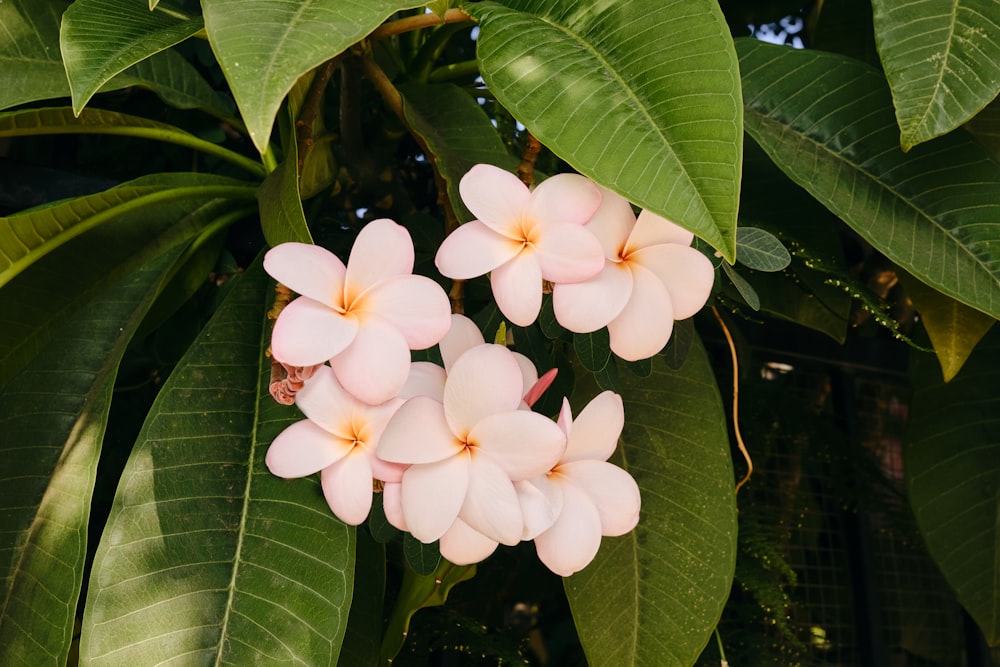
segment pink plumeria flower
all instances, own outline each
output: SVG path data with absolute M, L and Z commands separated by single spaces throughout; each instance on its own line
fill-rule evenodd
M 442 244 L 436 256 L 436 265 L 443 275 L 456 279 L 467 279 L 490 273 L 492 290 L 499 309 L 514 325 L 527 326 L 535 320 L 540 310 L 543 279 L 555 283 L 572 283 L 588 279 L 598 273 L 603 265 L 603 254 L 597 240 L 582 227 L 600 206 L 601 194 L 596 185 L 578 174 L 561 174 L 551 177 L 531 191 L 513 174 L 491 165 L 480 164 L 473 167 L 461 180 L 459 186 L 462 199 L 477 219 L 460 226 Z
M 625 360 L 633 361 L 653 356 L 665 346 L 672 332 L 673 321 L 689 318 L 706 304 L 714 281 L 714 267 L 709 259 L 691 246 L 694 234 L 667 220 L 644 209 L 636 219 L 628 202 L 620 196 L 604 188 L 602 206 L 586 226 L 600 241 L 606 256 L 605 268 L 593 278 L 573 284 L 555 284 L 553 291 L 553 305 L 556 318 L 565 328 L 578 333 L 587 333 L 608 326 L 611 350 Z
M 598 552 L 602 536 L 617 536 L 627 533 L 637 525 L 641 501 L 637 484 L 627 472 L 607 461 L 615 449 L 625 421 L 621 396 L 607 390 L 593 399 L 574 421 L 568 401 L 564 401 L 559 421 L 568 438 L 567 446 L 560 460 L 546 474 L 516 483 L 524 518 L 524 540 L 533 539 L 539 558 L 549 569 L 561 576 L 568 576 L 586 567 Z
M 380 440 L 377 453 L 384 460 L 410 466 L 403 474 L 399 491 L 401 521 L 417 539 L 427 544 L 443 537 L 459 517 L 474 531 L 490 539 L 510 546 L 520 541 L 524 523 L 513 482 L 545 473 L 557 461 L 565 445 L 565 436 L 559 426 L 542 415 L 521 409 L 524 386 L 521 370 L 512 353 L 501 345 L 485 344 L 471 348 L 454 361 L 446 378 L 442 402 L 421 394 L 407 400 L 391 419 Z
M 406 229 L 387 218 L 369 222 L 358 235 L 346 267 L 335 255 L 317 246 L 298 243 L 281 244 L 268 252 L 263 263 L 267 272 L 290 289 L 301 295 L 286 306 L 277 319 L 272 336 L 272 353 L 279 362 L 294 366 L 309 366 L 329 361 L 342 386 L 365 403 L 376 404 L 392 399 L 400 391 L 409 373 L 410 350 L 431 347 L 442 338 L 450 325 L 450 304 L 447 296 L 438 284 L 425 277 L 412 275 L 414 252 L 411 239 Z
M 375 406 L 364 403 L 343 389 L 330 366 L 321 366 L 296 394 L 295 401 L 307 418 L 288 427 L 275 438 L 267 452 L 265 462 L 272 474 L 285 478 L 299 478 L 321 471 L 321 483 L 324 495 L 333 513 L 348 525 L 359 525 L 368 516 L 372 503 L 373 479 L 391 483 L 400 481 L 405 467 L 378 459 L 375 449 L 388 421 L 403 403 L 402 399 L 394 399 Z

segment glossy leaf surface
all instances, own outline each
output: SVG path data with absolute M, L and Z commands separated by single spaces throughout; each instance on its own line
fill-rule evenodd
M 261 661 L 335 666 L 345 628 L 353 587 L 355 533 L 331 514 L 319 490 L 318 479 L 286 481 L 270 475 L 263 462 L 268 443 L 296 417 L 294 411 L 273 401 L 268 392 L 270 364 L 264 353 L 270 333 L 265 315 L 273 298 L 269 280 L 258 265 L 245 274 L 167 381 L 150 412 L 126 468 L 94 563 L 81 642 L 81 658 L 92 665 L 161 662 L 181 659 L 194 663 L 245 665 Z
M 651 376 L 641 379 L 622 372 L 619 381 L 627 418 L 617 454 L 612 458 L 635 478 L 643 495 L 639 527 L 620 538 L 605 538 L 594 563 L 565 581 L 573 616 L 589 662 L 591 666 L 646 665 L 692 665 L 709 639 L 727 600 L 735 566 L 736 542 L 736 512 L 732 466 L 723 408 L 706 352 L 696 341 L 679 371 L 670 371 L 658 356 L 653 359 Z
M 657 1 L 645 0 L 623 3 L 581 3 L 574 0 L 518 0 L 502 5 L 490 1 L 468 4 L 466 8 L 481 24 L 476 53 L 484 81 L 497 99 L 545 145 L 579 171 L 644 208 L 649 209 L 694 232 L 732 261 L 735 254 L 735 228 L 742 149 L 741 98 L 736 59 L 728 29 L 717 3 L 710 0 Z

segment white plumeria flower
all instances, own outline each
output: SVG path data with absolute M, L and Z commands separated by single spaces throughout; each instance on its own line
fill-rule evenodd
M 619 195 L 602 188 L 603 198 L 601 207 L 586 226 L 600 241 L 606 256 L 605 268 L 593 278 L 573 284 L 556 284 L 553 289 L 553 308 L 558 322 L 570 331 L 586 333 L 608 326 L 611 350 L 624 360 L 633 361 L 654 356 L 666 345 L 672 332 L 673 321 L 689 318 L 706 304 L 714 281 L 714 267 L 709 259 L 691 246 L 694 234 L 667 220 L 644 209 L 636 219 L 629 203 Z
M 453 362 L 446 378 L 442 401 L 421 394 L 409 399 L 393 416 L 381 437 L 377 452 L 383 460 L 411 466 L 403 474 L 399 491 L 400 520 L 395 521 L 425 544 L 442 538 L 458 518 L 487 539 L 509 545 L 519 543 L 523 530 L 523 517 L 513 482 L 545 473 L 558 460 L 565 445 L 565 435 L 557 424 L 537 413 L 521 409 L 524 382 L 520 368 L 512 353 L 503 346 L 483 343 L 468 350 Z M 387 516 L 395 511 L 390 507 Z
M 273 475 L 285 478 L 305 477 L 321 470 L 321 483 L 324 495 L 331 509 L 338 518 L 350 525 L 360 524 L 368 516 L 372 503 L 373 479 L 391 483 L 400 481 L 405 467 L 378 459 L 375 449 L 388 421 L 403 403 L 402 399 L 394 399 L 375 406 L 361 402 L 343 388 L 330 367 L 322 365 L 296 394 L 295 401 L 307 418 L 288 427 L 275 438 L 266 455 L 266 465 Z
M 271 276 L 301 296 L 287 305 L 277 319 L 272 336 L 272 355 L 280 362 L 294 366 L 311 366 L 329 361 L 342 386 L 365 403 L 378 404 L 396 396 L 409 374 L 410 349 L 424 349 L 437 343 L 450 327 L 450 304 L 447 296 L 438 284 L 426 277 L 413 275 L 414 251 L 409 232 L 388 218 L 369 222 L 358 235 L 346 267 L 335 255 L 317 246 L 298 243 L 284 243 L 270 250 L 264 258 L 264 267 Z
M 638 523 L 641 500 L 637 484 L 628 472 L 606 461 L 615 450 L 624 422 L 624 412 L 621 396 L 607 390 L 593 399 L 574 421 L 568 401 L 564 401 L 558 424 L 567 433 L 567 447 L 557 464 L 546 474 L 516 483 L 525 519 L 523 536 L 525 540 L 534 539 L 539 558 L 549 569 L 561 576 L 568 576 L 586 567 L 593 559 L 599 548 L 602 536 L 619 536 L 632 530 Z
M 493 293 L 499 309 L 514 324 L 525 327 L 534 321 L 540 312 L 543 279 L 555 283 L 572 283 L 588 279 L 602 270 L 603 254 L 597 240 L 582 227 L 598 208 L 601 201 L 601 193 L 593 182 L 578 174 L 560 174 L 549 178 L 531 191 L 513 174 L 492 165 L 478 164 L 468 171 L 459 183 L 461 198 L 477 219 L 462 225 L 445 239 L 436 256 L 436 265 L 443 275 L 456 279 L 467 279 L 490 273 Z

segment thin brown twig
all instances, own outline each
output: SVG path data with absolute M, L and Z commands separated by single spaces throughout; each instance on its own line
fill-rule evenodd
M 753 471 L 753 462 L 742 438 L 739 425 L 738 406 L 739 376 L 738 359 L 735 344 L 732 336 L 716 306 L 712 306 L 712 310 L 725 336 L 730 350 L 733 369 L 733 390 L 732 409 L 734 434 L 740 451 L 743 455 L 748 467 L 746 474 L 735 487 L 735 492 L 738 493 L 741 487 L 749 481 Z
M 522 153 L 521 161 L 517 168 L 517 175 L 524 184 L 530 188 L 535 184 L 534 170 L 537 157 L 541 149 L 541 143 L 529 132 L 526 136 L 526 143 Z
M 446 10 L 443 21 L 436 13 L 426 13 L 407 17 L 386 23 L 382 25 L 371 33 L 369 38 L 373 41 L 426 27 L 448 23 L 452 23 L 472 20 L 471 16 L 461 9 L 457 8 Z
M 306 154 L 313 145 L 313 127 L 321 107 L 324 91 L 339 63 L 340 57 L 339 55 L 322 64 L 317 70 L 298 115 L 295 124 L 297 151 L 298 172 L 301 176 Z

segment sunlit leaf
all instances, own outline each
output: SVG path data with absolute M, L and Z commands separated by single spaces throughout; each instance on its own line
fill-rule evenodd
M 318 488 L 318 479 L 282 480 L 269 474 L 263 459 L 270 441 L 298 415 L 273 401 L 268 392 L 270 364 L 264 353 L 270 335 L 266 313 L 273 299 L 271 284 L 258 264 L 244 275 L 168 379 L 150 411 L 128 463 L 95 558 L 81 640 L 81 660 L 92 665 L 148 664 L 173 660 L 248 665 L 267 661 L 332 666 L 337 662 L 353 589 L 355 529 L 342 524 L 329 510 Z
M 1000 394 L 995 390 L 1000 384 L 1000 328 L 995 328 L 981 342 L 960 372 L 947 384 L 943 383 L 938 363 L 928 354 L 917 357 L 912 374 L 915 390 L 904 449 L 909 499 L 927 548 L 964 607 L 979 625 L 990 647 L 1000 647 L 1000 528 L 997 522 L 1000 510 Z
M 994 0 L 950 0 L 946 2 L 927 2 L 923 0 L 873 0 L 875 35 L 882 64 L 892 92 L 896 116 L 901 133 L 900 142 L 904 150 L 955 129 L 977 113 L 1000 93 L 1000 5 Z
M 740 226 L 736 232 L 738 262 L 751 269 L 767 272 L 779 271 L 787 267 L 791 261 L 791 257 L 788 251 L 777 237 L 767 231 L 756 227 Z
M 77 0 L 64 12 L 60 34 L 61 53 L 70 85 L 74 111 L 78 113 L 104 84 L 117 74 L 129 67 L 188 38 L 203 28 L 201 17 L 182 19 L 172 13 L 153 11 L 132 0 Z
M 735 232 L 742 150 L 741 97 L 736 58 L 727 24 L 715 0 L 583 3 L 572 0 L 514 0 L 504 5 L 489 1 L 465 4 L 465 9 L 481 22 L 476 52 L 484 81 L 500 102 L 545 145 L 574 168 L 639 205 L 664 216 L 699 235 L 732 262 L 735 255 Z
M 0 468 L 0 516 L 4 517 L 0 531 L 0 621 L 0 665 L 65 665 L 73 632 L 76 605 L 82 583 L 92 492 L 118 366 L 124 352 L 179 252 L 173 252 L 111 286 L 61 327 L 49 345 L 0 394 L 0 454 L 6 462 Z
M 705 349 L 696 341 L 680 371 L 669 371 L 659 357 L 654 358 L 651 377 L 639 379 L 626 372 L 620 379 L 626 422 L 616 460 L 636 479 L 642 494 L 642 509 L 637 529 L 623 537 L 604 539 L 594 563 L 566 580 L 566 589 L 575 622 L 590 666 L 596 667 L 629 665 L 692 666 L 710 637 L 728 597 L 735 565 L 737 527 L 732 465 L 724 411 Z
M 341 0 L 203 0 L 204 21 L 210 42 L 229 83 L 255 146 L 263 153 L 270 139 L 271 128 L 282 100 L 301 76 L 321 63 L 340 53 L 367 35 L 393 13 L 426 4 L 419 0 L 366 0 L 362 2 L 345 2 Z
M 781 169 L 886 256 L 929 285 L 954 298 L 995 317 L 1000 316 L 1000 199 L 1000 165 L 967 135 L 952 133 L 904 154 L 898 147 L 896 123 L 889 108 L 889 90 L 879 73 L 855 61 L 837 55 L 778 47 L 751 40 L 739 40 L 746 107 L 746 129 Z

